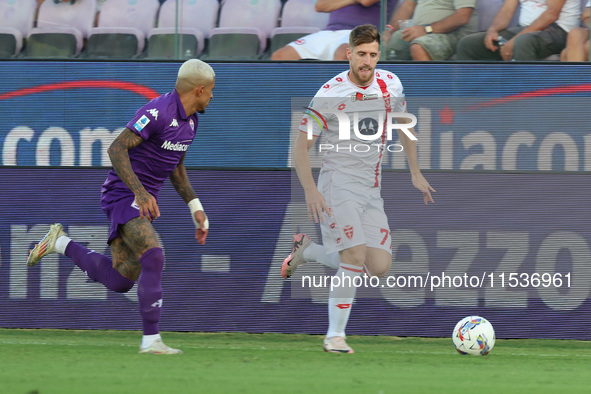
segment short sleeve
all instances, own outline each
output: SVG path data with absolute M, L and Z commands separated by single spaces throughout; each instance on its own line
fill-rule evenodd
M 454 7 L 456 10 L 462 8 L 473 8 L 475 9 L 477 4 L 477 0 L 454 0 Z
M 326 101 L 316 96 L 305 109 L 304 115 L 300 123 L 299 128 L 300 132 L 308 133 L 311 131 L 313 136 L 317 137 L 321 135 L 323 130 L 327 128 L 326 120 L 322 113 L 323 110 L 322 101 Z
M 406 103 L 404 89 L 402 84 L 398 77 L 394 74 L 387 72 L 384 78 L 387 82 L 387 87 L 390 94 L 391 100 L 391 104 L 390 104 L 392 112 L 407 112 Z
M 405 96 L 405 95 L 401 85 L 400 88 L 399 92 L 394 96 L 395 98 L 395 103 L 393 106 L 393 112 L 406 112 L 407 110 Z

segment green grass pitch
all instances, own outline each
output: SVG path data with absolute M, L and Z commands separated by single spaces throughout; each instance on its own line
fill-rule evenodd
M 455 351 L 450 338 L 405 338 L 378 336 L 350 336 L 348 341 L 357 353 L 348 355 L 323 353 L 321 349 L 322 337 L 309 335 L 225 333 L 162 333 L 166 344 L 183 349 L 184 354 L 169 356 L 137 354 L 141 333 L 125 331 L 71 330 L 30 330 L 0 329 L 0 393 L 253 393 L 504 393 L 591 393 L 591 343 L 571 340 L 498 340 L 490 354 L 484 357 L 462 356 Z

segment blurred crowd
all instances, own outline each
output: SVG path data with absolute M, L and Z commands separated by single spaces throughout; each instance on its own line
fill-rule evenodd
M 382 60 L 411 61 L 444 61 L 451 60 L 474 61 L 531 61 L 544 60 L 589 61 L 589 0 L 387 0 L 387 25 L 382 27 L 381 0 L 0 0 L 0 58 L 182 59 L 198 57 L 207 60 L 267 60 L 284 61 L 307 60 L 347 60 L 348 34 L 355 26 L 370 23 L 382 28 Z

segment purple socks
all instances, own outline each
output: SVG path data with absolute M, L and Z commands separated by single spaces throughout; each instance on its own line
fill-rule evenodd
M 124 293 L 130 290 L 134 286 L 134 281 L 124 277 L 115 269 L 113 268 L 111 259 L 106 256 L 91 250 L 71 240 L 67 246 L 65 251 L 65 255 L 71 258 L 75 264 L 93 280 L 101 283 L 107 288 L 116 292 Z
M 160 317 L 162 302 L 162 290 L 161 281 L 164 264 L 164 256 L 161 248 L 151 248 L 142 255 L 139 260 L 142 270 L 138 282 L 138 298 L 143 326 L 144 335 L 159 334 L 158 325 Z M 129 291 L 134 286 L 134 281 L 124 277 L 112 266 L 112 261 L 106 256 L 88 249 L 71 240 L 66 248 L 65 255 L 71 258 L 75 264 L 93 280 L 101 283 L 109 289 L 121 293 Z
M 161 282 L 164 265 L 164 256 L 161 248 L 151 248 L 142 255 L 139 260 L 142 267 L 142 271 L 138 280 L 138 298 L 143 326 L 143 335 L 149 335 L 157 334 L 162 304 L 162 287 Z

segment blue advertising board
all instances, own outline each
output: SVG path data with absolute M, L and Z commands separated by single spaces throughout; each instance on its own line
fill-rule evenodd
M 419 152 L 422 169 L 529 171 L 591 171 L 591 119 L 588 114 L 591 92 L 591 70 L 583 65 L 553 64 L 464 64 L 451 62 L 443 64 L 381 64 L 382 68 L 396 73 L 404 85 L 409 111 L 418 117 Z M 111 166 L 105 148 L 139 108 L 152 98 L 173 89 L 179 63 L 32 62 L 0 62 L 0 166 Z M 300 109 L 291 107 L 294 98 L 310 98 L 328 80 L 348 66 L 344 63 L 213 63 L 217 75 L 213 101 L 201 119 L 196 143 L 189 149 L 186 162 L 189 166 L 214 167 L 285 168 L 290 166 L 289 158 L 291 134 L 295 132 Z M 402 169 L 406 164 L 391 157 L 385 157 L 385 168 Z
M 393 248 L 393 268 L 379 284 L 360 286 L 347 333 L 351 334 L 417 336 L 449 336 L 455 323 L 466 315 L 483 315 L 493 323 L 499 338 L 566 338 L 591 340 L 591 238 L 589 223 L 591 183 L 588 174 L 426 172 L 427 179 L 436 188 L 435 203 L 425 207 L 421 194 L 413 188 L 406 171 L 387 171 L 384 175 L 382 192 L 392 232 Z M 206 209 L 212 225 L 206 246 L 197 245 L 189 211 L 169 183 L 161 191 L 159 203 L 162 216 L 154 223 L 165 249 L 163 330 L 198 331 L 295 332 L 322 334 L 327 329 L 326 302 L 329 288 L 316 280 L 333 272 L 315 263 L 306 264 L 289 281 L 280 277 L 280 265 L 290 249 L 292 234 L 306 231 L 314 241 L 320 241 L 319 227 L 308 221 L 305 206 L 292 191 L 291 171 L 221 170 L 189 170 L 189 176 Z M 38 266 L 27 268 L 24 260 L 31 245 L 42 237 L 50 223 L 61 221 L 72 238 L 99 252 L 107 253 L 108 222 L 99 208 L 99 190 L 108 170 L 88 168 L 34 168 L 2 167 L 0 175 L 5 185 L 0 194 L 0 327 L 96 329 L 141 329 L 135 289 L 125 295 L 109 292 L 99 284 L 91 282 L 66 256 L 48 255 Z

